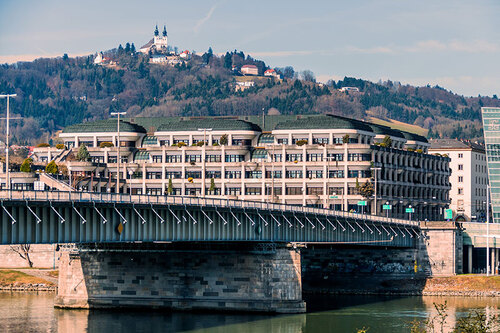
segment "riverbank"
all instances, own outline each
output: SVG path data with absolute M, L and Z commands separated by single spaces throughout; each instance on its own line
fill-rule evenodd
M 367 276 L 345 277 L 331 281 L 331 284 L 323 283 L 321 287 L 311 287 L 310 284 L 304 287 L 303 294 L 360 295 L 383 295 L 406 296 L 454 296 L 477 297 L 496 297 L 500 296 L 500 276 L 462 275 L 457 276 L 407 279 L 395 279 L 388 277 L 383 278 Z
M 32 269 L 21 269 L 17 270 L 13 269 L 0 269 L 0 291 L 48 291 L 52 292 L 57 290 L 57 271 Z

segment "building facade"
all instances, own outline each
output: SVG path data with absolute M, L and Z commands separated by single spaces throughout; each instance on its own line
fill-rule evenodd
M 486 217 L 486 197 L 488 178 L 486 156 L 484 146 L 474 143 L 449 139 L 437 139 L 431 141 L 431 146 L 428 153 L 435 154 L 446 155 L 451 159 L 450 164 L 450 168 L 452 171 L 450 178 L 451 187 L 450 194 L 450 207 L 453 211 L 453 216 L 456 221 L 468 222 L 473 221 L 484 221 Z
M 496 223 L 500 223 L 500 108 L 483 107 L 482 112 L 483 126 L 487 158 L 487 164 L 490 192 L 493 222 Z
M 89 162 L 76 161 L 68 156 L 58 158 L 59 162 L 67 166 L 72 184 L 77 189 L 100 192 L 113 191 L 135 194 L 199 196 L 275 202 L 319 207 L 404 218 L 437 220 L 442 218 L 443 210 L 449 204 L 449 158 L 428 154 L 429 143 L 424 137 L 383 126 L 332 115 L 314 116 L 269 116 L 263 121 L 270 130 L 263 130 L 255 123 L 234 118 L 191 118 L 177 119 L 163 118 L 154 120 L 155 126 L 139 125 L 142 120 L 138 118 L 134 122 L 120 121 L 120 183 L 117 185 L 117 120 L 106 120 L 69 126 L 59 135 L 66 147 L 75 154 L 79 146 L 85 144 L 92 158 Z M 36 148 L 34 158 L 51 155 L 42 150 L 48 148 Z M 359 189 L 370 187 L 376 190 L 363 192 Z M 406 211 L 411 207 L 412 213 Z

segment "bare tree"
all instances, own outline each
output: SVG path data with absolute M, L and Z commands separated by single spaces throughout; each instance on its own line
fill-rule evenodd
M 34 267 L 33 266 L 33 263 L 30 258 L 30 250 L 31 245 L 29 244 L 20 244 L 22 245 L 18 245 L 10 246 L 11 250 L 16 253 L 23 259 L 27 261 L 30 268 Z

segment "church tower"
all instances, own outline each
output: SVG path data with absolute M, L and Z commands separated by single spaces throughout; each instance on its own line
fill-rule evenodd
M 168 39 L 167 35 L 166 26 L 164 25 L 162 36 L 160 36 L 159 31 L 157 25 L 154 34 L 154 43 L 156 50 L 164 50 L 166 51 L 168 44 Z

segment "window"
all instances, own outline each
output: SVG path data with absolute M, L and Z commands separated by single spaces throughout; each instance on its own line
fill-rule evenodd
M 278 144 L 288 145 L 288 138 L 278 138 L 277 140 Z
M 206 155 L 206 162 L 221 162 L 221 155 Z
M 228 179 L 240 179 L 241 177 L 241 171 L 234 171 L 226 170 L 225 173 L 225 178 Z
M 371 154 L 353 153 L 349 154 L 348 155 L 348 161 L 370 161 L 371 159 Z
M 306 159 L 307 157 L 307 161 L 308 161 L 314 162 L 323 161 L 323 154 L 321 153 L 314 153 L 310 154 L 307 154 Z
M 173 144 L 179 144 L 177 143 L 182 142 L 186 144 L 187 145 L 189 145 L 189 139 L 175 139 L 174 137 L 173 142 Z
M 225 155 L 225 162 L 240 162 L 244 161 L 244 155 Z
M 463 176 L 459 176 L 458 178 L 458 182 L 462 183 L 463 181 Z
M 185 160 L 187 162 L 201 162 L 201 155 L 186 155 Z
M 307 194 L 310 195 L 323 195 L 323 188 L 321 187 L 307 187 Z
M 171 178 L 174 179 L 180 179 L 182 176 L 182 172 L 180 171 L 166 171 L 166 173 L 165 174 L 167 179 Z
M 286 187 L 286 195 L 302 195 L 302 187 Z
M 92 162 L 95 163 L 104 163 L 104 156 L 92 156 L 91 159 Z
M 302 170 L 286 170 L 286 178 L 303 178 L 303 175 Z
M 161 179 L 162 175 L 162 173 L 160 172 L 146 172 L 146 179 Z
M 152 157 L 153 163 L 161 163 L 162 161 L 162 156 L 160 155 L 153 155 Z
M 163 146 L 170 146 L 170 140 L 160 140 L 160 145 Z
M 166 155 L 166 163 L 181 163 L 182 161 L 182 156 L 180 155 Z
M 245 195 L 261 195 L 261 187 L 246 187 L 245 190 Z
M 458 158 L 463 158 L 463 153 L 459 153 L 458 156 Z
M 323 170 L 307 170 L 306 173 L 306 177 L 309 178 L 323 178 Z
M 302 161 L 302 154 L 286 154 L 286 161 L 291 162 L 300 161 L 298 162 Z
M 343 154 L 341 153 L 327 153 L 327 160 L 330 161 L 343 161 Z
M 274 195 L 282 195 L 282 187 L 274 187 Z M 272 187 L 266 187 L 266 195 L 271 195 L 273 194 Z
M 327 144 L 329 143 L 329 139 L 327 138 L 313 138 L 313 144 Z
M 201 188 L 186 188 L 185 191 L 185 195 L 188 195 L 197 196 L 201 195 Z
M 274 177 L 273 176 L 272 171 L 266 171 L 266 178 L 271 179 L 271 178 L 282 178 L 282 171 L 280 170 L 275 170 L 274 173 Z
M 292 138 L 292 144 L 296 144 L 298 140 L 299 141 L 303 141 L 307 142 L 309 141 L 308 138 Z
M 251 140 L 245 139 L 233 139 L 232 141 L 232 145 L 235 146 L 244 146 L 251 145 Z
M 245 171 L 245 178 L 248 179 L 255 179 L 262 178 L 262 171 L 258 170 L 259 171 Z
M 199 179 L 203 177 L 200 176 L 202 176 L 201 171 L 186 171 L 185 176 L 186 179 L 191 178 L 195 179 Z
M 210 171 L 206 171 L 206 173 L 205 177 L 208 178 L 220 179 L 221 177 L 221 171 L 212 171 L 208 170 Z
M 225 190 L 225 195 L 232 195 L 236 196 L 237 195 L 241 195 L 241 188 L 237 187 L 226 187 Z
M 274 154 L 274 156 L 273 161 L 276 162 L 282 162 L 282 154 Z
M 344 178 L 344 171 L 342 170 L 329 170 L 328 178 Z
M 205 193 L 208 195 L 221 195 L 221 188 L 218 187 L 214 188 L 215 189 L 211 191 L 210 188 L 207 187 L 205 190 Z
M 459 164 L 458 166 L 458 170 L 463 170 L 463 164 Z
M 459 195 L 463 195 L 464 193 L 464 192 L 463 188 L 458 188 L 458 193 Z
M 146 194 L 149 195 L 162 195 L 162 191 L 161 188 L 147 188 L 146 190 Z

